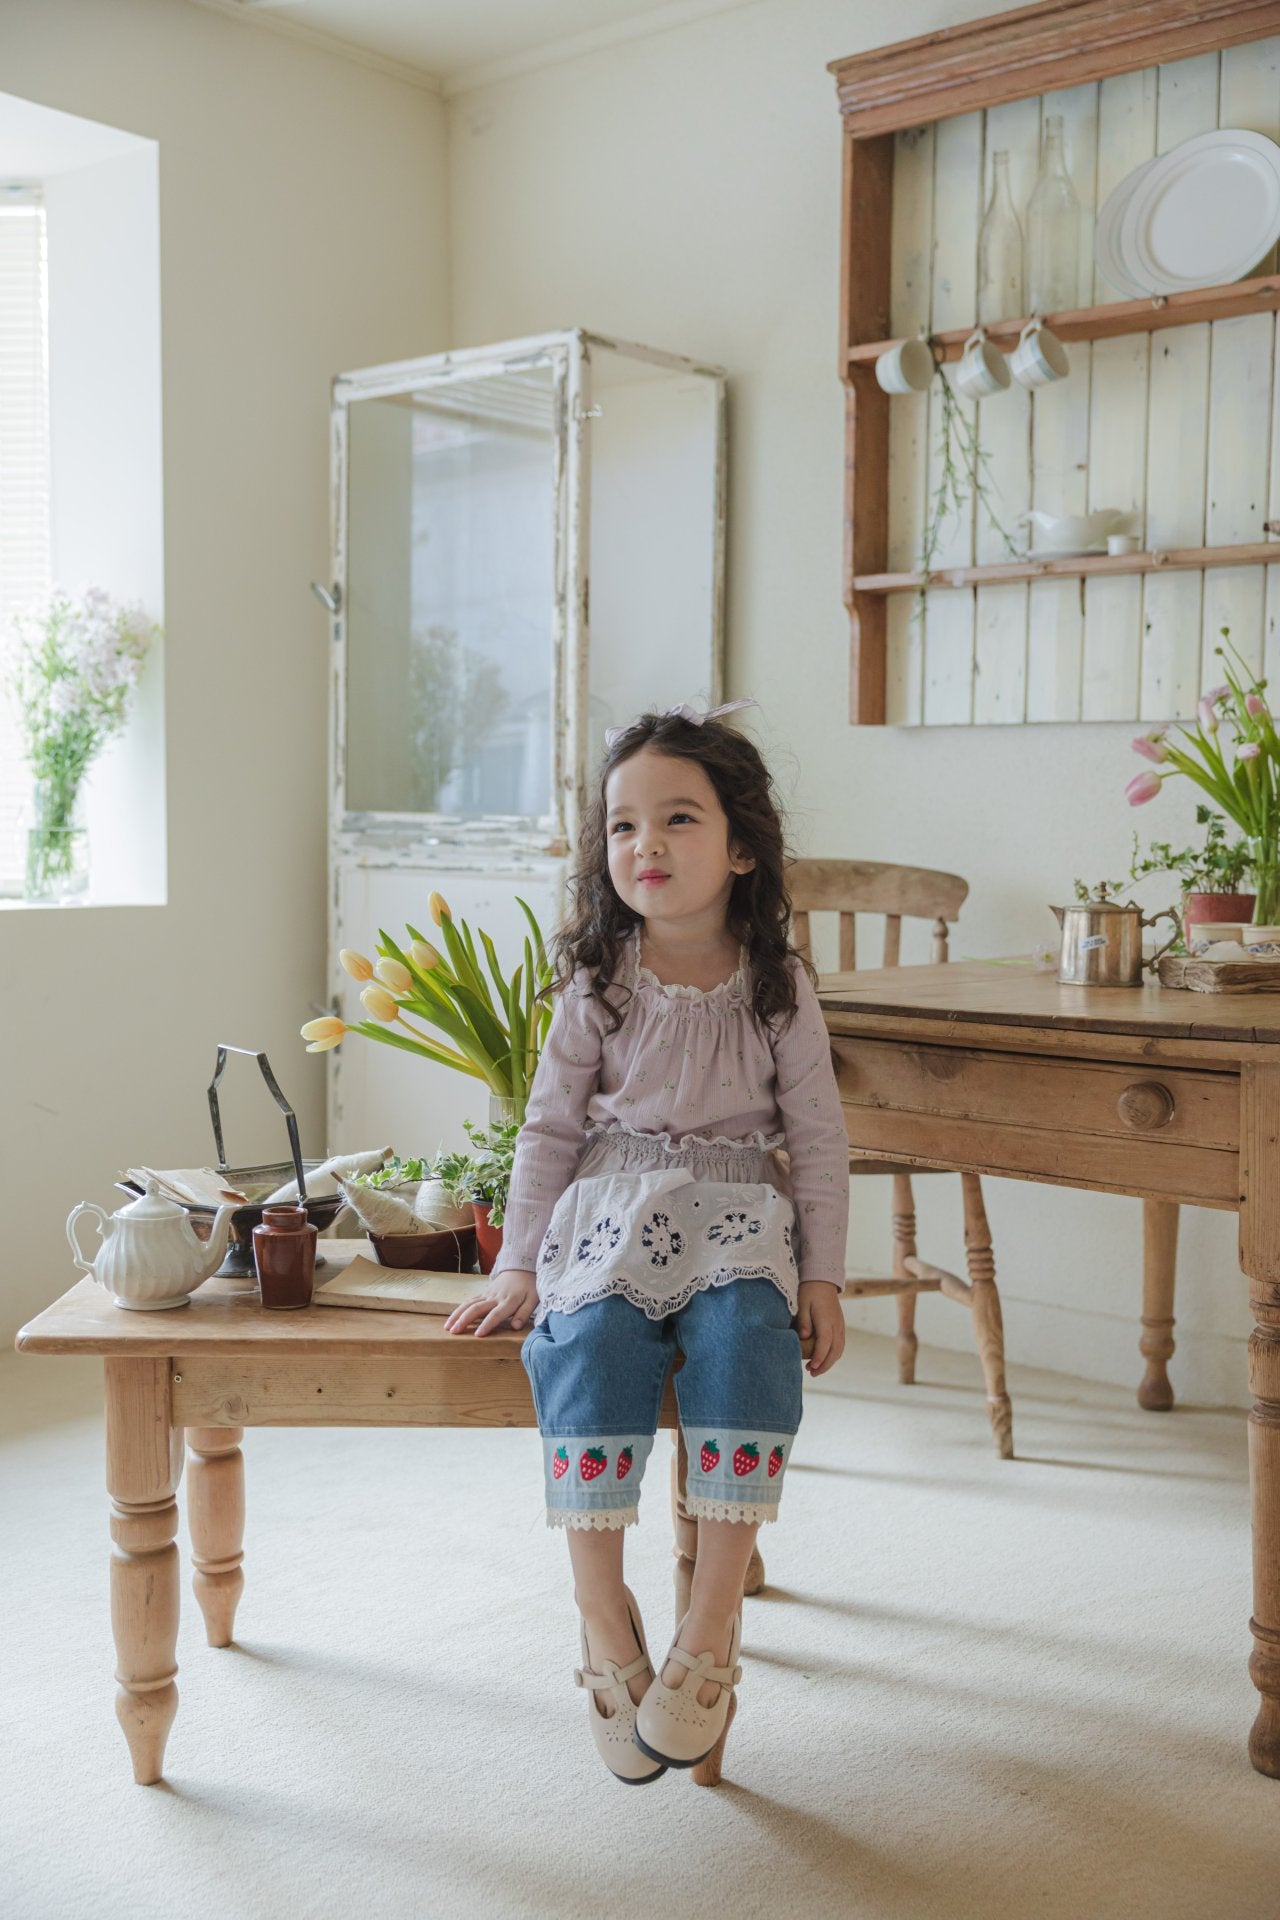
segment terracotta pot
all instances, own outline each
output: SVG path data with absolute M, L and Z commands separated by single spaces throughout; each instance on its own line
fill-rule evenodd
M 1184 938 L 1189 949 L 1191 945 L 1193 926 L 1206 924 L 1251 922 L 1256 898 L 1254 894 L 1205 893 L 1192 891 L 1184 897 L 1183 920 Z
M 503 1236 L 501 1228 L 490 1228 L 489 1217 L 492 1203 L 472 1201 L 472 1208 L 475 1219 L 478 1262 L 481 1274 L 489 1274 L 492 1270 L 502 1246 Z

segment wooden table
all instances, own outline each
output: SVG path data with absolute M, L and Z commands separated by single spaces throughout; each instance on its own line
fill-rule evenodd
M 194 1565 L 193 1584 L 211 1646 L 229 1646 L 243 1585 L 244 1475 L 240 1444 L 245 1426 L 534 1426 L 537 1420 L 519 1350 L 527 1335 L 506 1330 L 477 1339 L 445 1334 L 441 1315 L 316 1307 L 294 1311 L 264 1311 L 243 1282 L 208 1281 L 183 1308 L 152 1312 L 121 1311 L 98 1284 L 86 1277 L 18 1332 L 19 1352 L 102 1354 L 105 1374 L 106 1476 L 110 1499 L 112 1624 L 118 1660 L 116 1710 L 129 1745 L 136 1781 L 149 1785 L 162 1779 L 165 1745 L 178 1705 L 176 1651 L 179 1610 L 176 1495 L 188 1446 L 187 1510 Z M 326 1257 L 336 1268 L 369 1247 L 364 1240 L 322 1242 Z M 669 1377 L 659 1425 L 676 1426 L 676 1403 Z
M 831 1034 L 849 1141 L 866 1156 L 1238 1211 L 1240 1263 L 1249 1281 L 1254 1330 L 1249 1343 L 1249 1454 L 1252 1497 L 1254 1596 L 1250 1674 L 1262 1698 L 1249 1738 L 1249 1757 L 1258 1772 L 1280 1776 L 1280 994 L 1206 995 L 1160 988 L 1104 989 L 1060 986 L 1053 975 L 991 963 L 955 963 L 824 975 L 820 997 Z

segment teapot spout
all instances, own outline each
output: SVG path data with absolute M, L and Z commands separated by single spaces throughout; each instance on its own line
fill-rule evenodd
M 1050 910 L 1053 912 L 1061 929 L 1064 924 L 1064 915 L 1065 909 L 1058 906 L 1051 906 Z

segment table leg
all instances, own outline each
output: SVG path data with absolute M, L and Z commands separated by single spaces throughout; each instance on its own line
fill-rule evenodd
M 1001 1306 L 995 1282 L 995 1264 L 979 1176 L 962 1173 L 965 1245 L 975 1335 L 985 1379 L 989 1419 L 1001 1458 L 1013 1458 L 1012 1413 L 1004 1372 L 1004 1345 Z
M 1180 1210 L 1177 1203 L 1148 1199 L 1143 1202 L 1144 1233 L 1142 1335 L 1139 1348 L 1147 1363 L 1146 1372 L 1137 1392 L 1138 1404 L 1146 1410 L 1170 1410 L 1174 1403 L 1174 1394 L 1167 1373 L 1167 1363 L 1176 1349 L 1173 1337 L 1176 1252 Z
M 1248 1378 L 1253 1399 L 1248 1428 L 1253 1540 L 1253 1616 L 1249 1624 L 1255 1645 L 1248 1671 L 1262 1698 L 1248 1741 L 1252 1766 L 1265 1775 L 1280 1779 L 1280 1182 L 1277 1178 L 1277 1146 L 1280 1141 L 1280 1068 L 1245 1063 L 1242 1068 L 1240 1263 L 1249 1278 L 1254 1327 L 1248 1348 Z
M 128 1741 L 136 1782 L 149 1785 L 162 1779 L 165 1745 L 178 1705 L 176 1651 L 179 1611 L 176 1490 L 182 1469 L 182 1434 L 171 1427 L 170 1362 L 167 1358 L 105 1358 L 106 1475 L 111 1504 L 111 1614 L 117 1657 L 117 1716 Z
M 905 1173 L 895 1173 L 892 1178 L 893 1191 L 892 1218 L 894 1276 L 903 1280 L 910 1279 L 906 1260 L 917 1255 L 914 1199 L 910 1176 Z M 897 1353 L 900 1385 L 914 1384 L 918 1341 L 915 1331 L 916 1293 L 912 1288 L 897 1295 L 897 1314 L 898 1320 Z
M 242 1428 L 187 1429 L 191 1458 L 188 1476 L 187 1509 L 194 1563 L 193 1588 L 204 1618 L 209 1646 L 226 1647 L 233 1642 L 235 1614 L 245 1584 L 242 1570 L 245 1509 Z

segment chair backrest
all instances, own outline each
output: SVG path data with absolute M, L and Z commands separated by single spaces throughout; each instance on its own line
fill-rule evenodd
M 940 871 L 884 863 L 837 859 L 816 858 L 795 860 L 786 866 L 784 876 L 792 902 L 792 944 L 811 960 L 810 914 L 821 911 L 836 911 L 839 916 L 839 971 L 856 969 L 856 916 L 859 912 L 885 915 L 884 967 L 898 966 L 902 917 L 925 918 L 932 920 L 932 960 L 941 963 L 948 959 L 948 924 L 956 919 L 969 890 L 963 877 Z

